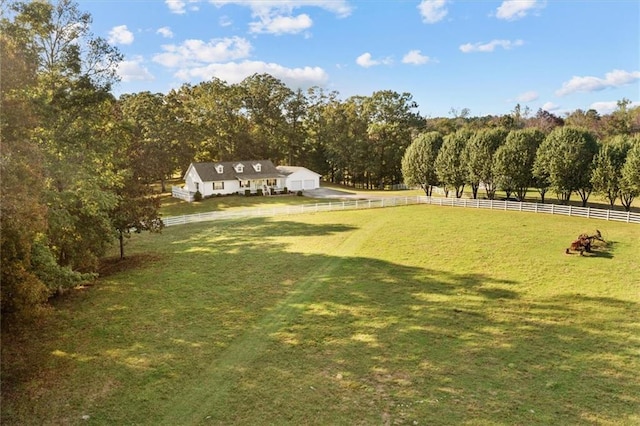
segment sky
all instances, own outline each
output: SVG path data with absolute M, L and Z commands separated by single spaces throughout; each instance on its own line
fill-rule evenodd
M 636 0 L 516 0 L 496 1 L 474 0 L 429 0 L 419 1 L 385 0 L 78 0 L 80 9 L 93 15 L 92 32 L 118 47 L 125 59 L 117 69 L 122 81 L 114 87 L 114 95 L 146 91 L 166 93 L 186 83 L 194 85 L 217 77 L 233 85 L 255 73 L 269 73 L 294 90 L 316 86 L 338 93 L 341 100 L 356 95 L 369 96 L 380 90 L 410 93 L 418 105 L 418 112 L 426 117 L 450 117 L 468 109 L 471 116 L 508 114 L 518 104 L 534 113 L 540 108 L 560 116 L 578 109 L 595 109 L 602 114 L 611 113 L 620 99 L 629 99 L 633 106 L 640 105 L 640 3 Z

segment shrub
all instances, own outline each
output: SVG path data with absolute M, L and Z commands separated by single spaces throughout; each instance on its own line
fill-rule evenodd
M 298 196 L 302 196 L 303 194 L 304 193 L 300 190 L 298 190 L 296 194 Z
M 194 201 L 198 202 L 202 200 L 203 198 L 202 194 L 199 190 L 195 192 L 194 197 Z
M 282 193 L 284 194 L 288 194 L 288 188 L 286 187 L 284 187 Z
M 245 196 L 249 196 L 251 195 L 251 191 L 249 189 L 245 189 L 244 194 Z
M 257 194 L 258 196 L 262 196 L 263 194 L 263 190 L 259 188 L 258 190 L 257 188 Z

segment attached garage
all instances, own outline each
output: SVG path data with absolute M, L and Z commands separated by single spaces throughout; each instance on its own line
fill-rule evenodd
M 278 166 L 277 168 L 279 172 L 286 176 L 286 186 L 290 191 L 309 190 L 320 188 L 320 179 L 321 175 L 303 167 L 289 166 Z

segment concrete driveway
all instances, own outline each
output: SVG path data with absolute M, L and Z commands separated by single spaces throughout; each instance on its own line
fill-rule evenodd
M 344 191 L 334 189 L 326 188 L 317 188 L 319 189 L 307 190 L 303 190 L 303 195 L 308 197 L 317 198 L 342 199 L 360 199 L 367 198 L 366 196 L 362 196 L 362 194 L 356 194 Z

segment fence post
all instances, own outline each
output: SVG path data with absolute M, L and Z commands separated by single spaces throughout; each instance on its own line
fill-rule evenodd
M 609 221 L 610 219 L 610 214 L 611 210 L 609 208 L 607 211 L 606 220 Z
M 552 215 L 555 214 L 555 207 L 554 209 L 555 204 L 551 204 L 552 208 L 551 206 L 551 213 Z
M 630 213 L 632 212 L 628 211 L 627 210 L 627 215 L 626 222 L 629 223 L 630 221 Z
M 572 205 L 569 205 L 569 215 L 571 218 L 572 214 Z

